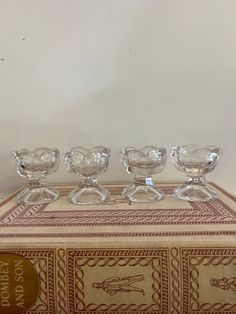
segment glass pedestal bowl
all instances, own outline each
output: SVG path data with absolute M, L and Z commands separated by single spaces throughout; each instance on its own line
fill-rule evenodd
M 124 198 L 129 200 L 133 202 L 154 202 L 159 201 L 164 198 L 164 194 L 161 190 L 156 188 L 153 183 L 152 176 L 153 175 L 160 172 L 164 169 L 166 162 L 166 152 L 165 148 L 159 147 L 150 146 L 146 146 L 140 149 L 132 147 L 127 147 L 121 151 L 121 161 L 123 165 L 128 173 L 134 176 L 132 183 L 124 189 L 122 194 Z
M 27 149 L 23 149 L 16 151 L 12 152 L 14 159 L 17 172 L 20 175 L 27 178 L 28 180 L 27 186 L 18 194 L 16 199 L 18 203 L 23 204 L 29 205 L 42 204 L 49 203 L 55 201 L 59 196 L 59 192 L 48 186 L 47 180 L 47 176 L 53 174 L 58 169 L 60 162 L 60 154 L 59 150 L 55 149 L 51 149 L 42 147 L 31 151 Z
M 110 153 L 110 149 L 102 146 L 97 146 L 89 149 L 82 147 L 75 147 L 65 152 L 64 157 L 66 168 L 69 172 L 78 175 L 80 178 L 79 187 L 73 190 L 72 190 L 68 196 L 69 201 L 75 204 L 82 204 L 86 205 L 93 204 L 98 204 L 104 202 L 108 199 L 110 195 L 109 191 L 100 185 L 97 180 L 97 176 L 103 173 L 107 170 L 109 161 Z
M 210 146 L 200 147 L 196 145 L 187 145 L 185 146 L 179 146 L 173 147 L 171 152 L 172 160 L 176 167 L 187 174 L 187 177 L 185 183 L 177 188 L 174 192 L 174 197 L 184 200 L 191 201 L 199 202 L 210 201 L 218 197 L 217 193 L 211 188 L 207 185 L 204 175 L 214 170 L 219 160 L 220 156 L 222 152 L 221 148 Z

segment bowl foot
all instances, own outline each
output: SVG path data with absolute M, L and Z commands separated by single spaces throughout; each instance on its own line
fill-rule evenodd
M 175 189 L 173 196 L 176 198 L 188 201 L 199 202 L 207 202 L 215 199 L 219 196 L 218 195 L 215 191 L 208 186 L 206 185 L 191 185 L 185 184 Z
M 127 187 L 123 190 L 122 195 L 124 198 L 129 200 L 132 202 L 143 202 L 141 203 L 155 202 L 159 201 L 163 199 L 165 195 L 162 191 L 152 186 L 143 185 L 139 185 L 132 183 Z
M 60 194 L 59 192 L 51 188 L 47 187 L 43 186 L 45 187 L 41 187 L 33 188 L 27 187 L 25 188 L 18 194 L 16 199 L 18 203 L 28 205 L 45 204 L 50 203 L 58 199 L 58 198 Z
M 71 191 L 68 196 L 69 201 L 74 204 L 87 205 L 99 204 L 103 203 L 108 200 L 110 196 L 110 192 L 108 190 L 101 186 L 96 186 L 98 187 L 87 187 L 77 188 Z

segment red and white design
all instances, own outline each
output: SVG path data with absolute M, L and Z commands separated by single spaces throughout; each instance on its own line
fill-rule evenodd
M 200 272 L 199 267 L 205 266 L 206 267 L 212 266 L 215 267 L 219 266 L 230 267 L 236 267 L 236 248 L 180 248 L 181 262 L 182 273 L 183 293 L 182 299 L 183 301 L 183 314 L 200 314 L 204 313 L 208 314 L 236 314 L 236 297 L 234 303 L 227 302 L 227 296 L 225 296 L 225 303 L 221 303 L 217 298 L 214 303 L 206 302 L 200 302 L 199 298 L 201 297 L 199 290 L 201 285 L 199 281 L 200 276 Z M 211 289 L 214 289 L 210 283 L 210 280 L 208 280 L 209 285 L 209 289 L 204 288 L 204 291 L 209 291 L 209 294 L 211 294 Z M 219 274 L 219 268 L 216 269 L 216 274 Z M 207 270 L 204 273 L 206 279 Z
M 0 234 L 0 238 L 120 238 L 118 237 L 127 238 L 137 238 L 156 237 L 160 238 L 161 237 L 182 237 L 191 236 L 189 237 L 195 236 L 236 236 L 236 230 L 221 230 L 217 231 L 192 231 L 160 232 L 89 232 L 82 232 L 74 233 L 76 232 L 66 233 L 8 233 Z
M 169 280 L 168 257 L 168 250 L 164 248 L 160 249 L 80 249 L 82 250 L 70 249 L 67 250 L 67 260 L 69 279 L 69 302 L 70 314 L 82 314 L 91 313 L 102 314 L 105 312 L 132 314 L 148 313 L 167 314 L 169 307 Z M 102 268 L 106 266 L 113 267 L 116 275 L 117 267 L 120 269 L 127 267 L 129 270 L 132 269 L 132 274 L 136 272 L 136 266 L 143 268 L 147 267 L 151 268 L 152 274 L 150 282 L 150 286 L 152 290 L 152 304 L 147 304 L 142 301 L 142 297 L 136 298 L 141 302 L 136 304 L 132 303 L 127 304 L 122 302 L 122 297 L 120 297 L 120 304 L 112 303 L 106 304 L 103 302 L 97 304 L 95 303 L 90 303 L 86 304 L 84 291 L 85 285 L 84 281 L 85 273 L 90 268 Z
M 220 199 L 217 200 L 205 203 L 188 203 L 190 208 L 151 208 L 143 209 L 131 207 L 127 204 L 125 208 L 116 208 L 111 205 L 104 205 L 104 208 L 99 207 L 94 209 L 86 209 L 86 207 L 78 207 L 78 210 L 74 209 L 70 209 L 72 205 L 68 204 L 68 209 L 64 210 L 47 210 L 47 205 L 42 205 L 28 206 L 16 204 L 3 215 L 0 220 L 0 227 L 15 227 L 64 226 L 79 226 L 83 227 L 96 226 L 114 226 L 169 225 L 214 224 L 236 224 L 236 212 Z M 170 192 L 171 187 L 166 187 L 164 192 Z M 63 194 L 67 193 L 64 188 Z

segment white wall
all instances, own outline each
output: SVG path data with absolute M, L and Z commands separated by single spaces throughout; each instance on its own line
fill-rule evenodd
M 102 181 L 119 181 L 129 179 L 119 162 L 119 149 L 127 144 L 141 146 L 147 144 L 165 145 L 169 151 L 172 145 L 194 143 L 220 145 L 224 151 L 222 161 L 213 173 L 208 176 L 209 180 L 214 181 L 236 195 L 236 186 L 235 158 L 236 150 L 236 17 L 236 0 L 0 0 L 0 95 L 1 115 L 0 132 L 1 136 L 0 155 L 0 195 L 6 195 L 26 182 L 16 174 L 9 159 L 10 151 L 21 147 L 31 148 L 42 146 L 57 147 L 62 150 L 70 146 L 103 144 L 110 146 L 113 153 L 109 171 L 103 176 Z M 183 180 L 184 175 L 174 169 L 169 159 L 167 167 L 156 179 L 160 180 Z M 63 182 L 76 181 L 76 177 L 65 172 L 63 163 L 58 173 L 50 178 L 50 182 Z

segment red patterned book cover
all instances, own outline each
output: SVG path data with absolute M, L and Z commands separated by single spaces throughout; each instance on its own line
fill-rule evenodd
M 43 314 L 56 313 L 81 314 L 124 313 L 128 314 L 157 313 L 201 314 L 205 313 L 224 314 L 236 314 L 236 199 L 217 186 L 220 198 L 206 203 L 187 202 L 173 199 L 171 194 L 176 184 L 165 183 L 160 187 L 166 192 L 166 197 L 162 202 L 145 204 L 131 203 L 121 198 L 122 185 L 107 185 L 112 194 L 110 201 L 101 205 L 85 206 L 69 204 L 66 197 L 73 187 L 69 185 L 61 185 L 54 187 L 61 191 L 61 198 L 52 204 L 28 206 L 16 204 L 14 194 L 2 203 L 0 209 L 0 314 L 12 313 Z

